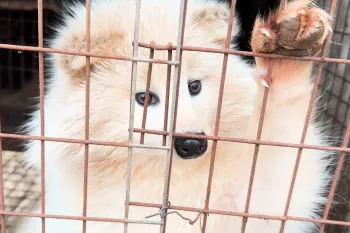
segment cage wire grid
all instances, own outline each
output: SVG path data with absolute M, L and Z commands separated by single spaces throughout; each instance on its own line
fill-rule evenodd
M 41 214 L 36 214 L 6 211 L 4 205 L 3 161 L 0 155 L 0 212 L 2 232 L 6 232 L 5 217 L 10 216 L 18 216 L 37 217 L 42 219 L 42 232 L 45 232 L 45 218 L 51 218 L 81 220 L 83 225 L 83 233 L 86 233 L 86 221 L 93 221 L 117 222 L 124 224 L 124 233 L 128 232 L 128 224 L 153 224 L 160 225 L 160 232 L 166 232 L 166 221 L 168 214 L 181 210 L 189 211 L 198 213 L 198 217 L 188 222 L 196 221 L 203 216 L 202 232 L 205 233 L 208 214 L 216 214 L 242 217 L 242 233 L 244 233 L 248 218 L 268 219 L 281 221 L 280 233 L 284 233 L 284 227 L 287 220 L 314 222 L 320 224 L 319 233 L 324 233 L 326 224 L 350 227 L 350 222 L 329 220 L 328 217 L 338 180 L 341 174 L 341 169 L 345 160 L 345 153 L 350 152 L 348 145 L 350 133 L 350 126 L 346 117 L 341 121 L 333 117 L 334 122 L 346 128 L 342 146 L 317 146 L 304 144 L 305 138 L 317 92 L 319 87 L 321 73 L 326 63 L 326 71 L 333 75 L 334 79 L 341 77 L 337 72 L 342 71 L 345 75 L 349 69 L 345 65 L 350 64 L 350 55 L 340 56 L 340 49 L 336 57 L 331 57 L 326 53 L 330 37 L 324 44 L 320 57 L 306 57 L 300 58 L 271 54 L 266 54 L 233 50 L 229 48 L 230 40 L 225 40 L 225 49 L 214 49 L 184 46 L 183 42 L 184 38 L 187 0 L 182 0 L 179 21 L 177 44 L 157 45 L 153 42 L 139 42 L 139 31 L 141 0 L 136 1 L 136 16 L 135 20 L 133 57 L 116 56 L 94 53 L 90 52 L 90 12 L 91 0 L 86 0 L 86 52 L 68 51 L 56 49 L 45 48 L 43 42 L 43 0 L 38 0 L 38 46 L 28 46 L 9 44 L 0 44 L 0 49 L 19 51 L 31 51 L 39 54 L 39 71 L 40 109 L 41 128 L 40 136 L 31 136 L 0 132 L 0 154 L 4 153 L 2 147 L 2 141 L 7 138 L 41 140 Z M 313 90 L 301 138 L 299 144 L 264 141 L 260 140 L 263 127 L 264 116 L 269 89 L 265 88 L 256 140 L 250 140 L 218 136 L 221 105 L 226 74 L 228 54 L 263 57 L 268 58 L 269 62 L 268 78 L 270 77 L 274 59 L 287 59 L 313 61 L 317 63 L 317 67 Z M 44 104 L 44 53 L 56 53 L 86 56 L 86 81 L 85 136 L 83 140 L 64 138 L 45 137 L 44 121 L 45 117 Z M 132 61 L 130 105 L 129 143 L 96 141 L 89 139 L 90 57 L 96 57 Z M 213 136 L 201 136 L 175 132 L 182 55 L 183 51 L 198 51 L 224 54 L 220 87 L 214 132 Z M 45 214 L 45 165 L 45 141 L 77 143 L 85 145 L 84 166 L 83 212 L 82 216 L 74 216 L 52 215 Z M 88 158 L 90 144 L 97 145 L 128 147 L 128 164 L 127 187 L 125 196 L 126 202 L 124 219 L 91 217 L 87 216 Z M 171 177 L 171 171 L 173 151 L 173 140 L 174 136 L 213 140 L 212 154 L 208 179 L 207 192 L 204 208 L 192 208 L 181 206 L 174 206 L 169 203 L 169 181 Z M 274 216 L 253 214 L 249 213 L 249 205 L 254 179 L 254 172 L 260 145 L 265 145 L 298 148 L 297 158 L 283 216 Z M 213 172 L 214 173 L 216 145 L 218 141 L 225 141 L 254 144 L 255 148 L 249 185 L 244 212 L 242 213 L 209 209 L 209 205 Z M 288 215 L 288 211 L 300 160 L 304 148 L 339 152 L 339 157 L 322 219 L 302 218 Z M 130 201 L 130 178 L 132 151 L 134 147 L 167 150 L 166 176 L 164 182 L 164 191 L 162 204 L 155 204 Z M 166 108 L 164 119 L 164 126 L 162 131 L 152 130 L 146 130 L 145 123 L 147 115 L 147 98 L 143 113 L 142 127 L 138 129 L 134 127 L 135 90 L 138 62 L 144 62 L 149 63 L 147 79 L 146 96 L 148 98 L 152 67 L 154 63 L 167 65 Z M 139 220 L 128 220 L 129 209 L 131 205 L 160 208 L 161 221 Z M 146 133 L 163 135 L 162 146 L 150 146 L 144 144 L 144 138 Z M 346 92 L 345 84 L 350 84 L 350 81 L 342 79 L 341 89 L 335 109 L 335 117 L 339 111 L 341 103 L 346 101 L 342 95 Z M 235 11 L 236 1 L 232 1 L 230 15 L 229 25 L 226 38 L 230 38 Z M 153 59 L 155 50 L 168 50 L 168 60 Z M 149 58 L 138 57 L 138 47 L 149 48 L 150 52 Z M 171 71 L 174 66 L 174 71 L 172 95 L 172 102 L 169 101 Z M 140 144 L 132 144 L 133 132 L 141 133 Z M 330 7 L 330 16 L 334 16 L 338 0 L 332 0 Z M 345 42 L 345 37 L 350 35 L 345 34 L 343 25 L 341 41 Z M 334 81 L 331 89 L 327 94 L 330 99 L 334 94 L 333 89 Z M 349 1 L 339 1 L 338 6 L 346 3 L 349 9 Z M 176 55 L 175 61 L 170 60 L 174 50 Z M 337 20 L 335 34 L 339 31 Z M 167 120 L 168 111 L 170 111 L 170 118 Z M 346 20 L 348 15 L 348 10 L 345 15 Z M 165 131 L 169 126 L 170 132 Z M 348 106 L 345 112 L 349 111 Z
M 324 91 L 324 98 L 323 102 L 327 105 L 324 112 L 330 119 L 333 129 L 334 135 L 339 138 L 343 137 L 345 131 L 346 125 L 350 118 L 350 111 L 349 107 L 350 97 L 350 86 L 349 65 L 345 65 L 334 63 L 327 63 L 323 73 L 325 83 L 321 84 Z M 350 59 L 350 13 L 350 1 L 344 0 L 338 3 L 336 12 L 337 12 L 333 28 L 333 38 L 327 53 L 327 57 L 335 57 L 347 59 Z M 344 163 L 341 177 L 338 182 L 336 193 L 337 194 L 334 198 L 335 203 L 329 218 L 334 219 L 341 219 L 345 221 L 350 221 L 350 162 L 348 156 Z M 344 229 L 334 225 L 329 227 L 328 232 L 350 232 L 350 228 Z M 330 7 L 330 2 L 326 0 L 320 0 L 319 5 L 326 9 Z

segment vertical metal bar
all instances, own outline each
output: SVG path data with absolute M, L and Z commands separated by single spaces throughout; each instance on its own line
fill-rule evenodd
M 340 19 L 340 17 L 336 17 L 335 20 L 334 25 L 335 33 L 336 35 L 336 28 Z M 334 43 L 330 45 L 330 51 L 336 50 L 336 46 L 340 46 L 336 43 Z M 330 89 L 329 93 L 332 93 L 332 90 L 334 86 L 334 79 L 335 79 L 334 77 L 332 83 L 331 81 Z M 337 53 L 331 56 L 333 57 L 339 57 L 340 51 L 340 49 L 335 52 Z M 346 1 L 341 1 L 341 2 L 338 6 L 338 10 L 341 9 L 342 9 L 342 3 L 346 3 Z M 331 95 L 328 95 L 327 102 L 328 103 L 330 103 L 332 100 Z M 332 120 L 336 119 L 335 118 L 334 114 L 333 116 L 332 114 Z M 329 72 L 333 73 L 331 69 L 329 68 Z M 325 6 L 325 2 L 324 1 L 323 6 Z M 337 66 L 335 63 L 334 66 Z M 336 67 L 335 70 L 336 72 Z M 328 72 L 328 69 L 326 69 L 327 70 Z M 331 65 L 333 65 L 332 63 Z
M 343 100 L 346 101 L 346 105 L 345 116 L 344 118 L 341 126 L 344 127 L 345 127 L 347 119 L 347 116 L 350 105 L 350 98 L 346 99 L 348 100 Z M 349 74 L 350 74 L 350 66 L 348 65 L 347 65 L 345 70 L 343 78 L 346 79 L 346 75 Z M 348 57 L 350 60 L 350 46 L 349 49 L 349 57 Z M 350 83 L 349 81 L 348 81 L 347 82 L 349 85 Z M 342 134 L 344 132 L 343 130 Z
M 163 224 L 160 229 L 160 233 L 165 233 L 166 229 L 167 215 L 165 215 L 167 211 L 166 208 L 168 205 L 170 186 L 171 173 L 172 167 L 172 163 L 174 147 L 174 141 L 173 134 L 176 129 L 177 107 L 178 106 L 179 90 L 181 74 L 181 65 L 183 52 L 182 47 L 184 43 L 184 37 L 186 20 L 187 8 L 187 0 L 181 0 L 180 7 L 180 14 L 178 22 L 178 28 L 176 50 L 175 61 L 179 62 L 179 65 L 175 66 L 172 93 L 172 100 L 170 108 L 169 133 L 167 140 L 167 146 L 170 146 L 170 151 L 169 149 L 167 153 L 166 168 L 165 173 L 166 175 L 164 183 L 163 200 L 162 207 L 164 211 L 162 216 Z M 170 56 L 170 52 L 168 55 Z
M 333 179 L 330 191 L 324 213 L 322 219 L 325 220 L 327 219 L 330 209 L 332 200 L 334 195 L 337 184 L 338 179 L 340 176 L 340 174 L 344 161 L 345 152 L 342 151 L 340 154 L 336 169 Z M 342 148 L 347 148 L 348 142 L 349 144 L 350 130 L 350 123 L 349 121 L 347 128 L 344 138 Z M 325 228 L 325 224 L 323 223 L 321 223 L 319 233 L 324 233 Z
M 336 104 L 335 111 L 335 116 L 334 114 L 332 125 L 334 125 L 338 116 L 340 101 L 338 100 Z M 341 87 L 341 88 L 339 95 L 340 100 L 341 98 L 343 93 L 344 87 L 345 71 L 347 69 L 345 69 L 342 76 Z M 344 43 L 345 32 L 347 25 L 347 23 L 344 23 L 343 29 L 341 33 L 340 45 Z M 345 19 L 348 19 L 350 10 L 350 3 L 348 0 L 347 5 L 347 11 L 345 17 Z M 335 66 L 335 74 L 337 74 L 337 70 L 339 65 L 339 63 L 336 63 Z M 340 47 L 337 52 L 337 57 L 339 57 L 341 49 Z M 332 92 L 334 85 L 335 82 L 333 80 L 332 86 L 331 84 L 331 89 L 330 91 Z M 347 58 L 348 60 L 350 57 L 350 49 L 349 47 Z M 336 21 L 338 21 L 340 17 L 337 17 Z M 337 23 L 335 23 L 335 28 L 337 25 Z M 346 114 L 344 117 L 346 118 Z
M 245 213 L 249 213 L 249 209 L 252 191 L 255 174 L 256 167 L 260 145 L 261 144 L 256 144 L 253 156 L 253 160 L 251 170 L 249 183 L 246 201 L 245 208 Z M 267 103 L 268 96 L 269 92 L 269 88 L 265 87 L 264 92 L 260 115 L 258 126 L 257 135 L 256 139 L 259 140 L 261 139 L 262 132 L 265 114 Z M 267 60 L 268 64 L 267 83 L 271 83 L 271 79 L 272 71 L 274 63 L 274 60 Z M 246 229 L 246 226 L 248 219 L 247 217 L 243 217 L 242 222 L 241 233 L 245 233 Z
M 214 132 L 214 136 L 218 136 L 220 122 L 222 102 L 226 75 L 228 58 L 228 54 L 224 54 L 221 79 L 220 86 L 218 101 L 216 116 Z M 213 140 L 211 157 L 209 175 L 208 179 L 206 196 L 205 203 L 205 210 L 209 210 L 209 202 L 210 198 L 212 181 L 215 163 L 217 140 Z M 232 0 L 230 14 L 228 27 L 225 42 L 224 48 L 229 49 L 231 43 L 232 35 L 233 22 L 235 14 L 236 0 Z M 208 214 L 204 214 L 203 221 L 203 227 L 202 232 L 205 233 L 206 229 L 207 218 Z
M 137 78 L 137 61 L 132 61 L 131 83 L 130 102 L 129 125 L 129 145 L 133 144 L 134 119 L 135 105 L 136 80 Z M 127 220 L 129 216 L 130 198 L 130 194 L 132 161 L 132 147 L 130 146 L 128 149 L 127 175 L 126 184 L 126 192 L 125 211 L 124 216 Z M 135 19 L 134 32 L 133 57 L 138 57 L 139 30 L 140 24 L 140 18 L 141 0 L 136 0 Z M 128 233 L 128 224 L 127 221 L 124 225 L 124 233 Z
M 300 144 L 304 144 L 307 132 L 311 117 L 312 113 L 313 106 L 315 102 L 316 97 L 322 71 L 324 64 L 324 62 L 320 62 L 318 65 L 312 93 L 311 96 L 306 117 L 302 134 L 300 142 Z M 293 172 L 292 179 L 289 190 L 286 204 L 283 217 L 286 219 L 287 217 L 293 192 L 296 179 L 299 166 L 303 149 L 299 147 L 297 157 L 295 162 L 295 166 Z M 326 49 L 330 39 L 330 36 L 328 36 L 323 45 L 322 50 L 321 56 L 324 58 L 326 54 Z M 332 0 L 330 15 L 332 21 L 335 11 L 337 0 Z M 285 228 L 286 220 L 284 220 L 281 223 L 280 233 L 283 233 Z
M 335 32 L 337 28 L 336 28 L 340 19 L 340 17 L 336 17 L 335 19 L 334 26 Z M 330 45 L 330 50 L 333 51 L 335 49 L 337 48 L 335 47 L 340 45 L 336 43 Z M 339 8 L 338 10 L 343 8 L 342 3 L 346 4 L 346 1 L 341 1 L 338 7 Z M 333 57 L 339 57 L 340 51 L 340 49 L 335 52 L 337 53 L 331 56 Z M 331 90 L 333 89 L 334 83 L 333 81 L 331 85 Z M 330 100 L 329 98 L 328 103 Z M 326 5 L 324 4 L 323 4 L 324 6 Z M 335 64 L 334 64 L 335 66 L 337 65 Z
M 165 108 L 164 112 L 164 116 L 163 131 L 166 131 L 167 129 L 168 123 L 168 119 L 169 101 L 170 89 L 171 71 L 171 65 L 168 65 L 167 68 L 167 74 L 166 89 Z M 167 46 L 171 49 L 168 50 L 168 60 L 171 61 L 172 59 L 172 49 L 171 51 L 172 44 L 170 43 L 169 42 Z M 165 135 L 163 135 L 163 137 L 162 146 L 166 146 L 166 140 L 167 136 Z
M 349 84 L 349 81 L 346 80 L 346 76 L 349 72 L 349 65 L 346 65 L 346 66 L 340 79 L 341 79 L 341 86 L 339 94 L 337 103 L 335 108 L 336 110 L 333 117 L 332 125 L 335 125 L 336 123 L 341 124 L 342 129 L 340 134 L 344 133 L 344 132 L 346 129 L 347 114 L 349 107 L 349 102 L 344 102 L 347 100 L 342 101 L 343 94 L 346 89 L 345 88 L 347 85 L 344 84 L 347 83 Z M 338 120 L 338 115 L 340 107 L 340 103 L 342 102 L 347 105 L 344 113 L 344 117 L 342 121 L 342 123 L 340 117 Z M 347 59 L 350 59 L 350 48 L 349 46 L 348 52 Z M 336 78 L 336 76 L 334 73 L 333 83 Z M 328 95 L 333 95 L 332 90 L 330 90 L 330 94 Z
M 85 140 L 89 140 L 89 128 L 90 116 L 89 112 L 90 106 L 90 70 L 91 66 L 90 61 L 90 57 L 86 55 L 85 84 L 85 136 Z M 84 178 L 83 197 L 83 217 L 86 217 L 87 213 L 87 204 L 88 182 L 88 166 L 89 148 L 89 144 L 84 144 L 84 175 L 83 180 Z M 91 25 L 91 0 L 86 0 L 86 44 L 85 48 L 86 52 L 90 52 L 91 40 L 91 31 L 90 33 Z M 83 220 L 82 233 L 86 233 L 86 220 Z
M 146 86 L 146 94 L 144 107 L 143 111 L 142 128 L 143 129 L 145 129 L 146 125 L 146 121 L 148 105 L 150 92 L 150 88 L 152 72 L 153 63 L 149 63 L 148 66 L 148 70 Z M 154 50 L 155 44 L 152 40 L 150 43 L 150 53 L 149 58 L 152 59 L 153 59 L 154 55 Z M 144 144 L 144 140 L 145 134 L 144 132 L 141 132 L 140 144 Z
M 4 188 L 3 171 L 3 159 L 2 161 L 3 155 L 2 142 L 2 138 L 0 135 L 0 191 L 0 211 L 3 212 L 5 208 L 4 195 Z M 6 226 L 5 215 L 1 214 L 1 231 L 2 233 L 6 233 Z M 2 132 L 1 125 L 2 125 L 1 120 L 1 114 L 0 117 L 0 133 Z
M 44 138 L 45 132 L 44 108 L 44 56 L 43 52 L 39 52 L 39 79 L 40 101 L 40 136 Z M 41 214 L 45 214 L 45 141 L 41 139 Z M 38 40 L 39 38 L 38 45 L 39 48 L 43 48 L 43 0 L 38 0 Z M 45 233 L 45 219 L 46 218 L 42 217 L 42 233 Z

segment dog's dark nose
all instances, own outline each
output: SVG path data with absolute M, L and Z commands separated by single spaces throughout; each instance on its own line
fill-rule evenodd
M 207 139 L 183 138 L 185 137 L 175 137 L 174 145 L 177 153 L 181 158 L 186 159 L 191 159 L 199 157 L 205 153 L 207 149 L 207 145 L 208 145 Z M 201 135 L 206 135 L 203 133 L 195 133 Z

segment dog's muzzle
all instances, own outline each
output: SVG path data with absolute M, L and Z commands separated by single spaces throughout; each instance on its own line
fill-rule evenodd
M 196 158 L 201 156 L 206 152 L 208 145 L 207 139 L 183 138 L 185 137 L 175 137 L 174 145 L 177 153 L 181 158 L 186 159 L 191 159 Z M 192 134 L 202 135 L 206 135 L 202 132 L 200 133 L 194 133 Z

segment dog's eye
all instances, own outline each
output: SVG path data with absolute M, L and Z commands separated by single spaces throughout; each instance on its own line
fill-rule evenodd
M 189 83 L 188 88 L 191 96 L 192 95 L 198 95 L 201 91 L 201 82 L 198 80 L 194 81 L 193 81 Z
M 144 92 L 140 92 L 136 94 L 135 97 L 137 103 L 142 106 L 145 104 L 146 100 L 146 93 Z M 150 92 L 149 94 L 148 101 L 148 106 L 151 105 L 157 104 L 158 102 L 158 97 L 154 94 Z

